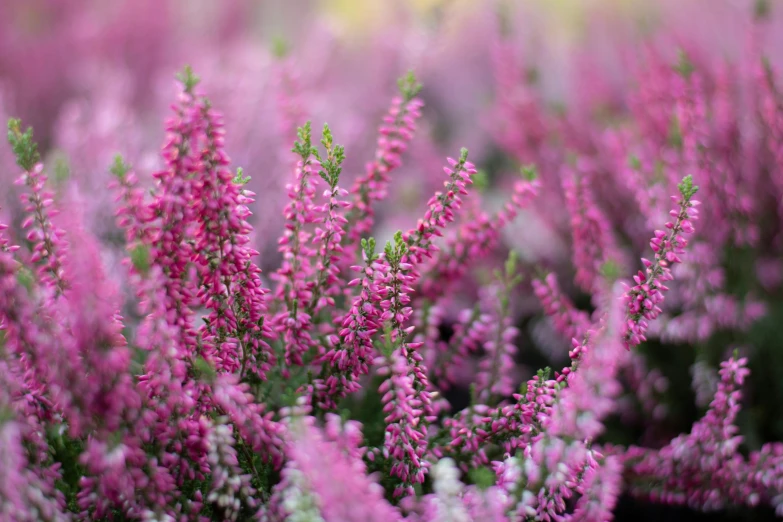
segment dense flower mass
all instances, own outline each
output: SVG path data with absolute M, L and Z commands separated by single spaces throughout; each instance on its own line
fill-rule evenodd
M 260 44 L 246 34 L 251 2 L 227 2 L 216 9 L 215 34 L 187 27 L 173 0 L 117 2 L 105 33 L 85 30 L 100 17 L 69 0 L 39 11 L 18 0 L 0 3 L 0 113 L 20 110 L 36 131 L 12 117 L 0 157 L 0 522 L 124 520 L 154 521 L 491 522 L 613 520 L 626 506 L 783 514 L 783 429 L 780 424 L 779 327 L 783 312 L 783 63 L 772 42 L 783 25 L 769 1 L 745 9 L 740 42 L 717 43 L 677 28 L 694 0 L 655 12 L 672 27 L 651 26 L 641 41 L 618 32 L 613 37 L 637 53 L 630 68 L 607 69 L 591 24 L 585 24 L 585 50 L 566 46 L 580 80 L 575 89 L 558 94 L 546 59 L 520 51 L 531 11 L 506 1 L 452 11 L 441 6 L 456 34 L 427 32 L 439 24 L 434 10 L 416 32 L 405 31 L 406 1 L 385 13 L 378 41 L 362 31 L 342 41 L 297 11 L 294 40 Z M 197 56 L 204 80 L 185 66 L 174 93 L 152 81 L 173 59 Z M 59 84 L 29 63 L 41 61 L 58 75 L 69 52 L 75 69 Z M 174 100 L 161 131 L 144 127 L 161 118 L 158 90 Z M 394 94 L 389 72 L 410 61 L 423 71 L 400 78 Z M 51 31 L 65 54 L 44 38 L 26 40 L 28 30 Z M 330 123 L 315 128 L 306 117 L 329 116 Z M 149 137 L 163 138 L 157 154 Z

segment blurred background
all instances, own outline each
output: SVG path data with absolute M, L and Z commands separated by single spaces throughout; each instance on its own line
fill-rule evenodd
M 262 267 L 267 273 L 279 264 L 276 241 L 281 231 L 285 184 L 293 177 L 291 148 L 297 126 L 310 119 L 318 129 L 327 121 L 348 153 L 342 186 L 348 187 L 374 153 L 377 126 L 396 91 L 396 78 L 413 69 L 423 85 L 424 116 L 380 214 L 375 237 L 385 241 L 395 229 L 411 227 L 431 194 L 441 186 L 443 159 L 466 146 L 488 181 L 482 204 L 488 209 L 498 208 L 521 165 L 535 162 L 542 178 L 543 198 L 505 231 L 505 249 L 517 248 L 530 269 L 544 267 L 556 273 L 565 290 L 584 311 L 592 311 L 590 297 L 574 285 L 569 219 L 563 207 L 562 172 L 572 153 L 593 162 L 595 195 L 611 223 L 623 253 L 616 261 L 625 277 L 632 274 L 662 211 L 654 203 L 644 212 L 627 185 L 626 159 L 635 149 L 646 150 L 644 111 L 667 111 L 673 84 L 660 70 L 684 65 L 702 72 L 709 97 L 727 85 L 735 104 L 731 120 L 743 137 L 728 160 L 741 195 L 722 193 L 720 179 L 711 190 L 722 206 L 743 196 L 759 203 L 743 214 L 742 226 L 704 235 L 694 262 L 682 268 L 686 284 L 653 340 L 642 348 L 636 379 L 646 382 L 660 408 L 654 416 L 638 404 L 638 387 L 630 377 L 626 414 L 617 416 L 607 437 L 611 442 L 659 445 L 688 428 L 704 409 L 693 383 L 710 382 L 719 361 L 737 345 L 751 355 L 753 372 L 742 427 L 748 448 L 783 438 L 783 384 L 779 378 L 783 357 L 779 344 L 781 263 L 778 237 L 780 218 L 763 185 L 771 169 L 749 160 L 757 156 L 758 135 L 753 126 L 754 65 L 762 55 L 770 70 L 780 70 L 783 53 L 783 2 L 746 0 L 298 0 L 1 0 L 0 5 L 0 117 L 18 117 L 35 129 L 56 194 L 65 204 L 82 204 L 91 231 L 102 240 L 106 263 L 122 281 L 123 236 L 114 225 L 108 169 L 115 154 L 121 153 L 147 183 L 161 163 L 158 154 L 176 88 L 175 75 L 186 64 L 193 66 L 215 108 L 225 114 L 228 155 L 251 177 L 250 188 L 258 194 L 252 220 Z M 568 343 L 553 331 L 528 286 L 518 295 L 520 378 L 547 364 L 557 367 L 566 360 Z M 772 514 L 763 510 L 706 515 L 624 499 L 618 509 L 617 520 L 766 520 Z M 21 216 L 13 181 L 19 174 L 7 145 L 0 147 L 0 220 L 19 226 Z M 711 299 L 694 319 L 685 318 L 690 291 L 708 292 L 698 285 L 708 284 Z M 476 299 L 469 291 L 457 296 L 444 316 L 443 333 L 460 307 L 469 307 Z M 696 277 L 711 270 L 714 277 L 706 284 Z M 478 266 L 476 281 L 489 272 Z M 674 186 L 661 182 L 664 195 Z M 653 172 L 645 179 L 657 187 Z M 500 251 L 487 267 L 506 255 Z

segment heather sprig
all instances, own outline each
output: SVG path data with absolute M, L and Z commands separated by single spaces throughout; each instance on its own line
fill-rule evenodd
M 285 350 L 285 358 L 286 364 L 302 365 L 304 355 L 314 347 L 315 343 L 311 335 L 311 316 L 307 311 L 307 305 L 312 297 L 312 278 L 314 274 L 312 263 L 315 252 L 309 245 L 312 235 L 306 226 L 316 221 L 314 198 L 318 179 L 316 175 L 322 170 L 317 150 L 312 143 L 311 125 L 308 121 L 304 126 L 298 129 L 298 140 L 291 150 L 300 157 L 296 169 L 296 178 L 294 183 L 288 185 L 288 194 L 290 201 L 285 211 L 286 222 L 286 231 L 279 241 L 279 248 L 283 255 L 282 265 L 275 275 L 278 285 L 275 296 L 284 301 L 285 309 L 280 311 L 275 320 L 277 330 L 281 332 Z
M 490 254 L 497 246 L 504 228 L 517 217 L 520 210 L 525 209 L 538 194 L 540 184 L 534 166 L 529 166 L 522 169 L 523 179 L 515 182 L 511 197 L 496 214 L 491 216 L 480 210 L 466 215 L 461 221 L 455 233 L 447 237 L 445 247 L 439 251 L 426 270 L 421 285 L 421 294 L 431 299 L 444 294 L 448 288 L 460 282 L 470 266 Z
M 672 200 L 676 202 L 678 206 L 669 213 L 674 220 L 666 223 L 667 232 L 658 230 L 649 244 L 655 253 L 654 261 L 642 259 L 646 272 L 639 271 L 634 278 L 636 286 L 629 288 L 623 299 L 627 305 L 626 327 L 623 333 L 623 341 L 627 350 L 646 340 L 645 333 L 649 326 L 648 322 L 657 318 L 662 311 L 660 307 L 664 298 L 663 292 L 668 290 L 664 283 L 673 279 L 670 266 L 681 261 L 680 257 L 688 243 L 683 235 L 695 232 L 692 222 L 699 216 L 696 206 L 700 203 L 692 199 L 699 188 L 693 184 L 692 176 L 686 176 L 679 185 L 680 197 L 673 196 Z
M 316 396 L 314 402 L 321 407 L 334 408 L 335 400 L 360 389 L 359 378 L 368 373 L 374 356 L 373 336 L 381 329 L 379 304 L 381 300 L 380 287 L 386 276 L 386 266 L 380 262 L 379 255 L 375 253 L 376 243 L 374 238 L 361 240 L 363 264 L 351 267 L 353 271 L 359 272 L 361 276 L 348 282 L 349 287 L 360 287 L 359 293 L 353 300 L 350 309 L 344 317 L 337 335 L 329 337 L 330 346 L 323 359 L 324 364 L 321 377 L 317 381 L 313 392 Z
M 560 287 L 555 273 L 550 272 L 545 275 L 534 278 L 531 283 L 534 293 L 541 303 L 545 313 L 552 321 L 556 331 L 567 339 L 578 338 L 583 335 L 590 328 L 590 321 L 587 313 L 577 309 L 568 297 L 564 295 Z
M 412 277 L 407 272 L 413 267 L 407 262 L 409 249 L 401 232 L 396 232 L 394 240 L 386 243 L 383 261 L 389 265 L 385 285 L 381 292 L 385 299 L 378 304 L 383 311 L 379 320 L 388 324 L 387 334 L 394 351 L 386 356 L 384 374 L 389 375 L 378 391 L 383 395 L 386 429 L 386 439 L 384 445 L 384 455 L 392 461 L 392 474 L 401 480 L 402 484 L 395 489 L 394 497 L 404 494 L 413 495 L 412 485 L 423 482 L 428 463 L 423 460 L 427 448 L 426 427 L 432 419 L 432 402 L 426 368 L 423 364 L 423 357 L 418 350 L 422 343 L 408 341 L 407 337 L 412 327 L 408 328 L 406 324 L 412 313 L 409 294 L 412 290 Z
M 491 321 L 494 330 L 487 342 L 483 346 L 486 353 L 479 365 L 479 370 L 476 376 L 477 394 L 482 403 L 489 404 L 498 398 L 511 395 L 514 390 L 513 378 L 507 373 L 514 367 L 513 359 L 517 349 L 513 342 L 519 330 L 512 326 L 511 303 L 511 297 L 515 288 L 522 282 L 522 276 L 518 272 L 518 254 L 513 250 L 509 255 L 503 271 L 497 270 L 495 276 L 497 288 L 490 287 L 488 301 L 491 308 L 488 312 L 492 317 Z
M 340 281 L 340 262 L 343 257 L 344 251 L 342 240 L 346 232 L 345 228 L 348 223 L 344 213 L 350 206 L 349 202 L 343 199 L 349 192 L 340 188 L 338 184 L 345 156 L 344 146 L 334 144 L 330 128 L 325 123 L 321 142 L 327 154 L 322 160 L 319 174 L 329 187 L 322 195 L 329 200 L 315 210 L 320 216 L 315 219 L 317 226 L 312 240 L 318 247 L 316 266 L 317 275 L 312 291 L 312 296 L 307 306 L 307 313 L 311 316 L 327 306 L 334 306 L 334 296 L 341 294 Z
M 419 220 L 416 227 L 403 234 L 403 238 L 408 245 L 410 258 L 414 264 L 419 264 L 426 258 L 430 258 L 437 249 L 433 242 L 434 238 L 443 235 L 441 230 L 449 223 L 455 220 L 455 213 L 461 206 L 463 196 L 468 194 L 467 187 L 472 184 L 471 176 L 477 172 L 474 165 L 467 161 L 468 155 L 468 150 L 464 148 L 460 152 L 459 159 L 447 158 L 448 166 L 443 167 L 444 172 L 448 175 L 448 180 L 444 182 L 445 192 L 438 191 L 430 199 L 427 204 L 428 208 L 423 218 Z
M 8 139 L 16 158 L 17 165 L 25 171 L 16 181 L 17 184 L 26 186 L 30 192 L 19 196 L 27 216 L 22 224 L 22 229 L 28 229 L 27 240 L 30 242 L 33 254 L 30 260 L 38 266 L 39 276 L 45 286 L 49 286 L 59 296 L 67 287 L 67 281 L 63 268 L 63 258 L 66 254 L 67 246 L 63 237 L 64 233 L 52 220 L 58 213 L 52 206 L 54 202 L 54 194 L 46 188 L 47 178 L 39 156 L 37 144 L 34 140 L 32 127 L 21 132 L 21 120 L 11 119 L 8 124 Z
M 357 245 L 361 239 L 371 233 L 375 220 L 374 204 L 385 199 L 391 179 L 389 174 L 402 165 L 401 157 L 408 147 L 408 143 L 412 140 L 416 129 L 416 122 L 421 116 L 421 110 L 423 103 L 417 96 L 421 88 L 413 72 L 410 72 L 398 81 L 400 95 L 393 98 L 391 106 L 380 127 L 374 159 L 365 165 L 365 174 L 356 180 L 351 190 L 353 196 L 352 207 L 347 219 L 352 225 L 346 239 L 352 244 Z

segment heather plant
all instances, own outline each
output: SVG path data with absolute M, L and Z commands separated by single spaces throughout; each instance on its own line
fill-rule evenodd
M 72 156 L 67 166 L 16 119 L 9 120 L 8 137 L 19 204 L 3 210 L 0 243 L 0 520 L 392 520 L 429 521 L 620 520 L 630 501 L 653 513 L 661 506 L 685 506 L 697 512 L 783 513 L 783 429 L 777 420 L 780 297 L 781 101 L 779 67 L 762 52 L 762 35 L 775 22 L 760 2 L 741 58 L 715 60 L 708 47 L 644 47 L 623 89 L 607 107 L 599 70 L 585 76 L 577 106 L 552 107 L 531 58 L 521 55 L 511 27 L 523 13 L 508 6 L 477 23 L 491 49 L 494 96 L 483 112 L 488 130 L 450 114 L 453 136 L 436 144 L 428 104 L 448 101 L 443 85 L 430 91 L 411 72 L 400 79 L 393 99 L 355 102 L 387 107 L 375 133 L 357 125 L 338 97 L 328 102 L 334 120 L 319 131 L 306 119 L 320 99 L 300 81 L 311 72 L 279 43 L 262 90 L 280 111 L 274 126 L 235 116 L 252 108 L 253 90 L 246 85 L 239 100 L 211 96 L 233 81 L 242 53 L 233 54 L 221 78 L 201 80 L 189 67 L 182 70 L 157 159 L 143 156 L 138 103 L 110 84 L 99 101 L 110 122 L 98 130 L 78 106 L 68 105 L 53 134 Z M 418 185 L 439 187 L 412 213 L 402 186 L 412 172 L 429 171 Z M 485 146 L 434 162 L 442 144 L 479 134 Z M 242 168 L 227 155 L 232 145 L 255 166 Z M 133 114 L 128 134 L 117 131 L 116 114 Z M 375 145 L 369 157 L 360 146 L 372 134 Z M 287 168 L 280 190 L 270 180 Z M 116 147 L 130 152 L 109 161 Z M 115 200 L 100 198 L 107 185 Z

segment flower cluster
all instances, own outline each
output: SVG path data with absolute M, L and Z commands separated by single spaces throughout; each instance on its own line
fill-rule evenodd
M 11 119 L 7 129 L 21 206 L 3 210 L 0 237 L 0 521 L 68 520 L 489 522 L 612 520 L 622 495 L 632 502 L 666 504 L 711 511 L 767 506 L 783 517 L 783 448 L 777 423 L 763 415 L 740 416 L 744 401 L 767 405 L 765 373 L 780 358 L 774 348 L 781 301 L 783 102 L 775 62 L 764 59 L 759 36 L 766 16 L 760 7 L 742 64 L 715 63 L 695 46 L 672 60 L 651 45 L 618 94 L 588 73 L 573 102 L 555 110 L 539 90 L 539 71 L 521 59 L 509 25 L 520 15 L 508 6 L 476 22 L 476 33 L 491 31 L 493 75 L 477 75 L 496 89 L 484 120 L 491 132 L 438 106 L 443 89 L 424 90 L 412 72 L 404 76 L 378 127 L 353 120 L 355 106 L 340 108 L 340 96 L 323 105 L 315 87 L 330 88 L 328 55 L 342 49 L 303 23 L 301 31 L 318 43 L 322 78 L 298 63 L 307 52 L 274 53 L 274 139 L 242 126 L 243 100 L 227 100 L 226 124 L 210 94 L 222 91 L 184 68 L 157 160 L 133 153 L 135 168 L 118 154 L 105 179 L 114 197 L 115 223 L 91 223 L 106 205 L 91 173 L 74 172 L 109 152 L 66 165 L 50 141 L 86 150 L 44 128 L 41 149 L 19 119 Z M 674 395 L 688 366 L 700 412 L 688 431 L 678 427 L 687 413 Z M 305 105 L 339 120 L 317 134 L 310 122 L 302 122 Z M 381 114 L 387 101 L 355 98 L 356 111 Z M 446 157 L 453 135 L 483 144 Z M 227 8 L 226 33 L 233 33 L 243 13 Z M 627 279 L 626 260 L 642 257 L 643 270 Z M 106 106 L 135 103 L 115 92 Z M 228 153 L 250 162 L 253 168 L 237 168 Z M 9 60 L 0 35 L 0 69 Z M 226 71 L 246 58 L 232 52 Z M 91 136 L 112 134 L 111 121 Z M 66 117 L 57 130 L 78 128 Z M 252 162 L 267 153 L 269 164 Z

